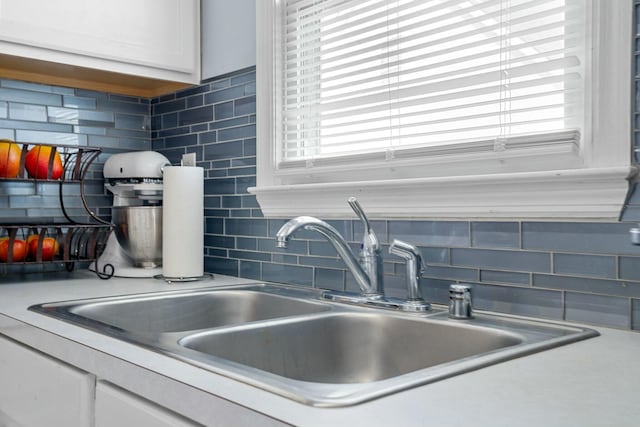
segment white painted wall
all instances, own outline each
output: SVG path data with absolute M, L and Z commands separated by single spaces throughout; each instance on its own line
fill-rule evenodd
M 255 17 L 256 9 L 255 0 L 202 0 L 201 4 L 202 28 L 202 80 L 222 75 L 256 65 L 256 36 Z

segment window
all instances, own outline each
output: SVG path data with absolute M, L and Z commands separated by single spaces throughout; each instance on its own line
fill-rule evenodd
M 260 2 L 258 62 L 258 183 L 255 192 L 266 216 L 284 216 L 301 213 L 330 217 L 347 214 L 346 197 L 355 194 L 375 217 L 569 217 L 610 218 L 618 216 L 634 170 L 630 162 L 630 84 L 631 2 L 594 0 L 366 0 L 283 0 Z

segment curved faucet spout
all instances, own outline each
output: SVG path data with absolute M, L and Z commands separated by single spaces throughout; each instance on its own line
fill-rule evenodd
M 282 226 L 276 234 L 276 247 L 281 248 L 287 248 L 289 237 L 296 231 L 300 228 L 312 223 L 317 222 L 322 222 L 318 219 L 313 217 L 307 216 L 300 216 L 290 220 Z
M 348 268 L 354 276 L 363 294 L 373 297 L 378 297 L 379 295 L 376 290 L 372 287 L 370 279 L 358 262 L 357 258 L 352 253 L 347 243 L 337 230 L 329 224 L 317 218 L 309 216 L 300 216 L 290 220 L 280 228 L 276 235 L 276 246 L 280 248 L 286 248 L 289 239 L 292 234 L 301 228 L 318 232 L 326 238 L 333 246 Z

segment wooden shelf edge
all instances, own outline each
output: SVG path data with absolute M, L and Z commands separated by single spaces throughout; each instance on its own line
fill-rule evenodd
M 129 75 L 75 66 L 8 55 L 0 53 L 0 78 L 11 79 L 43 84 L 84 89 L 123 95 L 151 98 L 170 93 L 192 86 L 192 84 Z

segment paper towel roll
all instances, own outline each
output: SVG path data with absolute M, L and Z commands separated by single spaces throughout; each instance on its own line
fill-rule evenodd
M 168 279 L 181 280 L 202 277 L 204 273 L 204 258 L 203 254 L 204 244 L 204 207 L 203 202 L 204 188 L 203 169 L 199 167 L 176 167 L 165 167 L 163 174 L 163 257 L 163 276 Z

